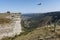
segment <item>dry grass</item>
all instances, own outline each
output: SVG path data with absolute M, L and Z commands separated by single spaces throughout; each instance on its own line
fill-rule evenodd
M 12 19 L 4 18 L 0 18 L 0 24 L 9 23 L 13 22 L 12 21 Z
M 60 34 L 57 34 L 60 33 L 60 29 L 59 32 L 57 31 L 57 29 L 55 33 L 53 29 L 55 28 L 53 27 L 47 27 L 49 28 L 45 27 L 40 27 L 38 28 L 31 32 L 25 35 L 19 36 L 14 39 L 15 40 L 38 40 L 42 39 L 43 40 L 48 40 L 46 39 L 51 40 L 56 40 L 54 39 L 60 40 L 60 37 L 58 37 Z

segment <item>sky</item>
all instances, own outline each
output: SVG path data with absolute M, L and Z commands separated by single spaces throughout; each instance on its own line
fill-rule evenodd
M 0 12 L 7 12 L 5 11 L 15 12 L 28 13 L 41 13 L 54 11 L 60 11 L 60 0 L 0 0 Z M 41 5 L 36 5 L 40 3 L 41 3 Z

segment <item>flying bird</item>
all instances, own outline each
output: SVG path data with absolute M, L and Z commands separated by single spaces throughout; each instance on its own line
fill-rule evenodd
M 41 5 L 41 3 L 40 3 L 36 5 Z

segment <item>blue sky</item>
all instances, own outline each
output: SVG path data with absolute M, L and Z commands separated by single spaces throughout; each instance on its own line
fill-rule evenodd
M 4 12 L 8 11 L 15 12 L 28 13 L 36 13 L 47 12 L 56 11 L 60 11 L 60 0 L 0 0 L 0 12 Z M 43 4 L 39 6 L 39 5 L 36 4 L 41 3 Z

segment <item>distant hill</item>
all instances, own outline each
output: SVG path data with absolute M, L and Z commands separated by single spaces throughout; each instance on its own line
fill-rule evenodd
M 58 12 L 52 12 L 44 13 L 40 13 L 30 14 L 26 14 L 22 15 L 23 18 L 21 19 L 26 19 L 21 21 L 25 21 L 21 24 L 24 24 L 24 28 L 27 28 L 28 30 L 32 30 L 38 27 L 38 26 L 42 27 L 41 26 L 49 24 L 47 25 L 49 25 L 53 23 L 58 22 L 60 19 L 60 11 L 56 11 Z M 59 24 L 60 24 L 60 23 L 59 22 Z

